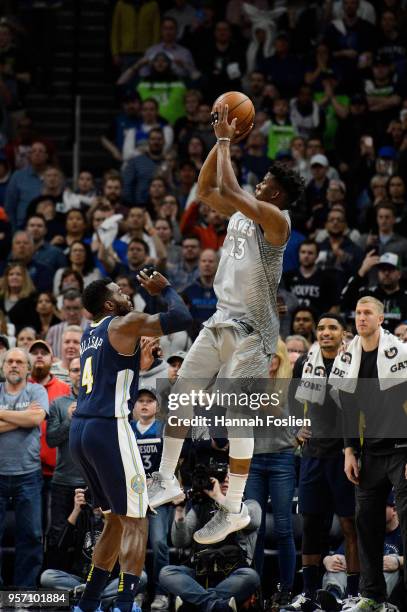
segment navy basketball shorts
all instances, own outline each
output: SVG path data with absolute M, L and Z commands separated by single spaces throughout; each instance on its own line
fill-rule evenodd
M 135 436 L 126 418 L 91 418 L 73 417 L 70 430 L 70 451 L 73 460 L 83 475 L 92 495 L 94 505 L 103 511 L 138 518 L 142 518 L 146 516 L 148 501 L 145 472 L 143 466 Z
M 336 513 L 339 517 L 351 517 L 355 515 L 355 487 L 348 479 L 344 471 L 344 457 L 342 453 L 336 456 L 319 458 L 303 456 L 301 459 L 299 485 L 299 511 L 304 514 L 318 514 L 332 512 Z

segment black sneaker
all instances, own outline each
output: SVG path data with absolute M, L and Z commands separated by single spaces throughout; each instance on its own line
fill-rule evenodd
M 282 610 L 286 608 L 290 604 L 292 600 L 292 592 L 283 588 L 278 583 L 277 587 L 277 591 L 273 595 L 270 601 L 269 601 L 267 609 L 271 612 L 277 612 L 281 609 Z
M 317 601 L 324 612 L 340 612 L 342 609 L 342 602 L 336 598 L 334 594 L 330 591 L 321 589 L 317 591 L 316 598 Z
M 321 610 L 321 606 L 316 602 L 316 600 L 309 597 L 302 593 L 294 598 L 293 602 L 284 607 L 280 607 L 280 610 L 290 612 L 313 612 L 316 610 Z

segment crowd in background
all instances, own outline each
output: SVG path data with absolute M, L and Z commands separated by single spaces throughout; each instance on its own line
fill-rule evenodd
M 294 363 L 314 342 L 317 317 L 327 310 L 345 316 L 349 337 L 353 337 L 355 303 L 363 295 L 373 295 L 384 304 L 384 327 L 407 342 L 407 5 L 401 0 L 342 0 L 314 2 L 257 0 L 217 3 L 205 0 L 143 1 L 118 0 L 112 7 L 111 55 L 118 108 L 111 125 L 100 136 L 100 145 L 111 155 L 111 169 L 101 174 L 82 167 L 75 185 L 61 170 L 50 134 L 39 134 L 23 107 L 27 90 L 43 78 L 44 54 L 34 60 L 28 52 L 29 24 L 3 16 L 0 27 L 0 354 L 5 355 L 3 373 L 8 385 L 10 369 L 17 368 L 28 381 L 26 391 L 31 420 L 14 426 L 41 428 L 41 447 L 33 434 L 30 447 L 1 445 L 10 428 L 0 429 L 0 522 L 4 519 L 7 499 L 16 495 L 32 522 L 18 542 L 23 553 L 12 582 L 18 586 L 35 585 L 40 569 L 57 570 L 61 564 L 60 537 L 67 521 L 75 525 L 83 500 L 74 491 L 85 484 L 68 459 L 67 435 L 79 383 L 78 360 L 81 334 L 88 321 L 81 302 L 81 291 L 92 281 L 108 275 L 132 298 L 136 309 L 154 314 L 166 308 L 159 297 L 151 297 L 136 281 L 140 270 L 153 267 L 165 275 L 189 306 L 194 320 L 193 329 L 156 340 L 144 340 L 141 385 L 153 388 L 158 377 L 172 380 L 202 325 L 217 309 L 213 283 L 229 219 L 196 200 L 197 176 L 216 139 L 211 124 L 211 107 L 217 96 L 229 90 L 244 91 L 252 100 L 256 111 L 254 128 L 245 141 L 231 145 L 232 162 L 240 184 L 252 194 L 273 160 L 281 160 L 299 172 L 306 182 L 305 196 L 291 210 L 292 230 L 284 258 L 284 268 L 278 295 L 281 343 L 270 365 L 270 377 L 291 377 Z M 208 462 L 213 453 L 227 461 L 227 441 L 212 442 L 207 431 L 202 440 L 197 432 L 184 455 L 199 452 L 199 462 Z M 168 564 L 168 551 L 164 545 L 170 519 L 170 512 L 150 537 L 155 556 L 152 580 L 157 586 L 159 570 Z M 281 568 L 292 553 L 293 537 L 280 526 Z M 166 609 L 169 600 L 163 589 L 155 586 L 155 609 Z M 41 489 L 43 502 L 51 505 L 51 519 L 41 514 Z M 86 563 L 75 569 L 69 568 L 81 584 Z M 43 565 L 43 527 L 48 526 L 47 551 Z M 14 346 L 30 352 L 31 366 L 20 352 L 10 351 Z M 30 480 L 12 488 L 10 475 Z M 50 415 L 40 422 L 37 403 Z

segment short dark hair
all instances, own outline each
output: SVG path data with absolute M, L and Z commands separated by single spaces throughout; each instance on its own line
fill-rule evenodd
M 346 327 L 346 323 L 343 317 L 338 314 L 330 312 L 325 312 L 318 316 L 318 318 L 316 324 L 318 325 L 321 320 L 325 318 L 330 318 L 336 320 L 341 326 L 345 331 Z
M 34 218 L 38 218 L 42 220 L 46 226 L 46 220 L 43 214 L 34 212 L 27 217 L 26 222 L 26 226 L 30 220 Z
M 164 136 L 163 130 L 159 127 L 155 127 L 150 130 L 148 137 L 150 138 L 150 136 L 154 133 L 159 133 L 163 138 Z
M 373 208 L 375 208 L 376 215 L 380 209 L 390 210 L 395 218 L 397 215 L 396 207 L 394 205 L 391 201 L 383 201 Z
M 92 282 L 86 287 L 82 295 L 83 305 L 86 310 L 94 317 L 103 314 L 105 300 L 108 300 L 111 295 L 111 291 L 107 286 L 113 281 L 107 277 Z
M 299 305 L 299 306 L 295 308 L 292 314 L 292 323 L 294 320 L 296 315 L 300 312 L 304 311 L 310 313 L 312 317 L 314 322 L 316 322 L 317 318 L 316 312 L 315 311 L 312 307 L 304 305 Z
M 142 245 L 145 251 L 146 255 L 149 255 L 150 253 L 150 248 L 146 241 L 145 241 L 142 239 L 136 238 L 132 238 L 134 239 L 131 239 L 128 245 L 128 249 L 129 248 L 131 244 L 135 243 L 140 244 Z
M 306 240 L 302 241 L 299 247 L 299 251 L 302 246 L 311 245 L 316 247 L 316 251 L 318 255 L 320 250 L 318 243 L 315 240 L 311 239 L 304 239 Z
M 298 173 L 290 168 L 286 163 L 275 161 L 270 165 L 268 172 L 272 174 L 285 193 L 289 204 L 293 203 L 301 197 L 305 188 L 305 181 Z
M 72 288 L 73 289 L 68 289 L 63 295 L 63 301 L 67 300 L 71 300 L 71 301 L 79 298 L 80 300 L 82 297 L 81 293 L 79 290 Z M 66 276 L 76 271 L 73 270 L 68 268 L 65 276 Z

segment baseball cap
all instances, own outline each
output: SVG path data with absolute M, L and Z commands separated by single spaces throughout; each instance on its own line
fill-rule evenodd
M 329 162 L 326 156 L 322 154 L 316 154 L 311 158 L 310 162 L 310 166 L 316 165 L 320 165 L 324 167 L 328 167 L 329 166 Z
M 137 394 L 137 398 L 138 398 L 140 394 L 144 392 L 148 393 L 153 396 L 155 400 L 159 403 L 160 399 L 159 394 L 155 388 L 151 386 L 147 385 L 141 385 L 138 390 Z
M 378 263 L 377 266 L 385 265 L 387 266 L 391 266 L 397 268 L 399 268 L 400 264 L 399 260 L 399 256 L 394 253 L 388 252 L 381 255 Z
M 397 154 L 396 150 L 394 147 L 390 146 L 382 146 L 378 151 L 378 157 L 385 159 L 395 159 Z
M 40 339 L 38 340 L 33 341 L 29 348 L 29 353 L 31 353 L 34 348 L 40 346 L 44 348 L 51 354 L 52 354 L 52 350 L 51 346 L 45 341 Z
M 171 363 L 171 360 L 175 359 L 179 359 L 184 360 L 186 356 L 187 353 L 184 351 L 179 351 L 171 354 L 167 359 L 167 363 Z
M 10 348 L 9 343 L 9 341 L 6 335 L 2 334 L 0 334 L 0 345 L 1 345 L 8 350 Z

